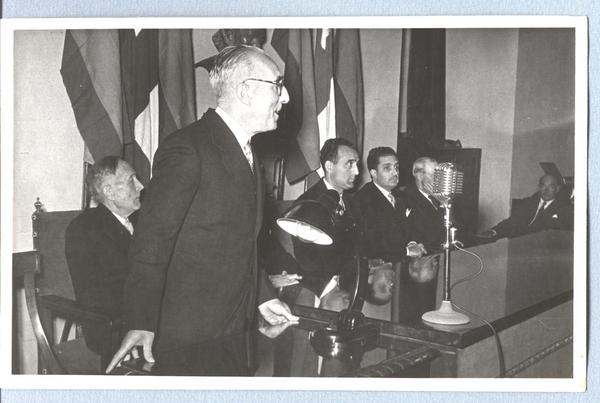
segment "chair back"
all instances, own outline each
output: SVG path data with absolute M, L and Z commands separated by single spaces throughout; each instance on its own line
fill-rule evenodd
M 32 216 L 33 236 L 33 242 L 34 250 L 38 252 L 40 261 L 40 274 L 37 281 L 37 285 L 40 295 L 52 294 L 75 300 L 75 295 L 65 255 L 65 232 L 67 227 L 72 220 L 82 212 L 80 210 L 47 212 L 42 210 L 42 206 L 38 199 L 35 205 L 36 209 Z
M 37 302 L 36 277 L 39 272 L 39 254 L 34 251 L 13 253 L 13 281 L 15 289 L 22 286 L 24 289 L 26 306 L 38 348 L 38 362 L 43 363 L 40 373 L 66 374 L 67 372 L 58 360 L 50 344 L 40 317 L 40 312 Z M 16 325 L 13 319 L 13 326 L 17 326 Z

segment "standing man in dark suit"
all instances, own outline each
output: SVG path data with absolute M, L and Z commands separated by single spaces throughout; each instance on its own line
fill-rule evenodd
M 277 299 L 268 279 L 257 267 L 256 241 L 262 222 L 263 184 L 260 170 L 251 148 L 250 139 L 254 134 L 275 129 L 281 106 L 290 100 L 281 74 L 275 63 L 258 48 L 240 45 L 226 48 L 218 54 L 209 76 L 217 101 L 217 110 L 209 109 L 200 120 L 168 137 L 158 148 L 153 163 L 153 176 L 149 184 L 130 251 L 131 270 L 125 288 L 125 323 L 129 330 L 108 368 L 107 373 L 135 346 L 142 345 L 145 360 L 153 363 L 152 344 L 158 352 L 224 335 L 238 333 L 252 327 L 257 307 L 266 321 L 273 325 L 297 320 L 286 305 Z
M 123 287 L 128 271 L 127 253 L 133 232 L 134 212 L 140 208 L 140 193 L 144 186 L 137 180 L 134 171 L 128 163 L 113 155 L 102 159 L 90 168 L 86 180 L 93 198 L 99 204 L 94 208 L 89 208 L 84 211 L 68 225 L 65 235 L 65 253 L 77 301 L 84 307 L 93 309 L 113 317 L 120 317 L 122 313 L 123 299 Z M 101 353 L 102 346 L 110 336 L 93 327 L 84 327 L 84 333 L 87 346 L 96 353 Z
M 325 176 L 296 200 L 317 200 L 331 190 L 337 193 L 339 217 L 336 227 L 332 245 L 324 246 L 308 243 L 293 237 L 294 253 L 299 265 L 298 269 L 302 279 L 298 285 L 286 287 L 285 293 L 295 292 L 295 294 L 287 297 L 295 303 L 326 308 L 330 306 L 336 306 L 336 310 L 341 310 L 349 301 L 346 291 L 354 280 L 355 264 L 354 258 L 355 254 L 357 222 L 360 216 L 360 212 L 346 191 L 354 188 L 354 182 L 359 173 L 359 156 L 352 143 L 343 138 L 327 139 L 320 152 L 320 160 Z
M 434 253 L 441 250 L 445 232 L 443 220 L 443 212 L 437 200 L 432 196 L 434 171 L 437 166 L 437 161 L 429 157 L 420 157 L 413 163 L 412 172 L 414 179 L 414 185 L 410 185 L 402 194 L 406 209 L 405 215 L 412 232 L 410 239 L 423 244 L 428 253 Z M 439 262 L 439 256 L 434 255 L 411 259 L 407 271 L 403 270 L 400 281 L 402 286 L 401 301 L 401 320 L 410 322 L 419 321 L 422 314 L 435 308 Z
M 567 223 L 572 222 L 573 210 L 569 208 L 569 201 L 557 197 L 560 190 L 560 184 L 558 179 L 552 175 L 547 174 L 540 177 L 538 184 L 538 192 L 527 198 L 515 201 L 512 208 L 511 215 L 506 219 L 499 223 L 491 229 L 480 234 L 485 237 L 511 237 L 553 228 L 569 228 Z

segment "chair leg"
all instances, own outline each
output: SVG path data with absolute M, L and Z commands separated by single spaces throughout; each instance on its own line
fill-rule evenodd
M 53 345 L 55 341 L 54 338 L 54 318 L 51 312 L 44 308 L 40 308 L 38 312 L 41 324 L 49 344 Z M 38 374 L 45 374 L 52 373 L 50 369 L 40 353 L 40 349 L 38 345 Z

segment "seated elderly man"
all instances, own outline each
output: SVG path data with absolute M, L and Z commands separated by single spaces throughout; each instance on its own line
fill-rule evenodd
M 502 221 L 492 228 L 478 235 L 484 237 L 512 237 L 553 228 L 568 228 L 568 224 L 564 224 L 572 221 L 573 210 L 568 207 L 569 201 L 557 197 L 561 187 L 558 179 L 552 175 L 547 174 L 540 177 L 538 184 L 538 192 L 527 198 L 515 201 L 512 208 L 511 215 L 506 219 Z
M 94 200 L 99 204 L 94 208 L 88 208 L 72 221 L 66 231 L 65 251 L 77 301 L 84 307 L 91 308 L 115 317 L 121 316 L 123 287 L 128 270 L 127 258 L 129 245 L 133 232 L 132 214 L 140 208 L 140 195 L 143 185 L 137 180 L 135 172 L 128 163 L 115 156 L 109 156 L 102 159 L 90 168 L 86 180 Z M 91 350 L 100 353 L 102 344 L 108 336 L 93 328 L 84 328 L 86 343 Z

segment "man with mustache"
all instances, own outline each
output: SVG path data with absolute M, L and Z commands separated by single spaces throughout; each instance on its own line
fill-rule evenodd
M 139 218 L 130 253 L 131 270 L 125 288 L 125 324 L 128 331 L 119 350 L 107 368 L 107 373 L 130 351 L 136 356 L 135 346 L 142 346 L 145 360 L 153 363 L 152 347 L 157 351 L 166 351 L 216 337 L 243 332 L 253 325 L 256 307 L 268 324 L 279 325 L 296 321 L 287 305 L 277 299 L 266 275 L 258 270 L 256 244 L 262 220 L 263 184 L 260 167 L 254 155 L 250 141 L 254 134 L 275 129 L 282 105 L 290 100 L 277 65 L 261 50 L 252 46 L 238 45 L 225 48 L 217 56 L 209 77 L 216 96 L 217 108 L 208 110 L 200 120 L 166 138 L 154 156 L 153 173 Z
M 399 179 L 399 164 L 395 151 L 389 147 L 378 147 L 370 150 L 367 160 L 367 165 L 372 181 L 366 184 L 357 192 L 355 199 L 360 207 L 363 227 L 364 241 L 364 252 L 369 259 L 380 259 L 385 262 L 396 263 L 407 257 L 421 257 L 426 251 L 423 245 L 412 241 L 412 234 L 405 214 L 406 208 L 397 190 Z M 375 294 L 373 300 L 383 303 L 391 298 L 391 281 L 386 281 L 379 287 L 380 291 Z M 383 273 L 374 273 L 373 280 L 381 277 Z M 381 268 L 377 270 L 392 270 Z

